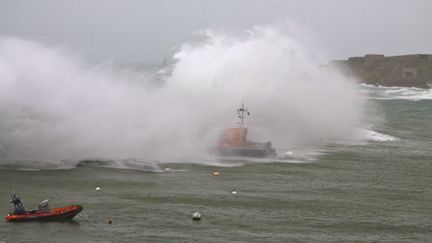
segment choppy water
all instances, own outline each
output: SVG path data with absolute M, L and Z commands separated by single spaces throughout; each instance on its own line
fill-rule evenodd
M 0 223 L 0 241 L 11 242 L 180 242 L 375 242 L 431 242 L 432 235 L 432 100 L 427 98 L 427 90 L 418 90 L 422 97 L 401 97 L 403 92 L 396 92 L 392 89 L 365 87 L 365 93 L 372 96 L 378 106 L 385 114 L 386 120 L 380 124 L 375 124 L 374 131 L 398 139 L 372 139 L 368 143 L 353 145 L 327 145 L 313 161 L 305 160 L 300 163 L 279 162 L 267 163 L 236 163 L 243 165 L 231 167 L 212 166 L 186 163 L 159 164 L 154 167 L 143 167 L 139 170 L 131 169 L 118 169 L 89 166 L 58 170 L 18 170 L 9 164 L 0 170 L 0 214 L 5 216 L 10 209 L 9 197 L 13 184 L 27 208 L 36 207 L 40 201 L 49 197 L 51 207 L 73 204 L 82 204 L 85 210 L 72 222 Z M 195 210 L 203 214 L 201 221 L 192 221 L 191 215 Z M 213 176 L 212 171 L 220 171 L 220 176 Z M 103 189 L 98 192 L 94 191 L 97 186 Z M 234 188 L 239 194 L 230 194 Z

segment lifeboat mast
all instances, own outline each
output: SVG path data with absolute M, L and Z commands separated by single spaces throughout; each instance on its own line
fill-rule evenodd
M 250 115 L 250 113 L 247 108 L 246 109 L 244 104 L 243 102 L 241 108 L 237 109 L 238 117 L 240 120 L 239 127 L 243 128 L 244 126 L 244 121 L 246 117 Z

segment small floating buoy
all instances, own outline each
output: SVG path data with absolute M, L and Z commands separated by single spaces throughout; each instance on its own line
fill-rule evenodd
M 165 171 L 170 171 L 170 168 L 165 168 Z
M 220 172 L 219 171 L 216 171 L 212 172 L 212 175 L 215 176 L 219 176 L 220 174 Z
M 200 220 L 201 218 L 201 214 L 198 212 L 194 212 L 192 215 L 192 219 L 195 220 Z
M 99 191 L 102 189 L 100 187 L 95 187 L 97 188 L 94 190 Z
M 108 220 L 108 224 L 112 224 L 112 220 Z
M 235 195 L 236 193 L 237 195 L 237 191 L 234 189 L 230 192 Z

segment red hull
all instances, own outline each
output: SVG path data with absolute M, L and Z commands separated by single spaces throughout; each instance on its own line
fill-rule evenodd
M 223 129 L 220 135 L 219 139 L 219 143 L 215 150 L 216 154 L 223 156 L 237 156 L 256 157 L 260 158 L 267 157 L 276 157 L 277 155 L 275 150 L 272 146 L 271 142 L 262 143 L 249 141 L 247 139 L 248 128 L 240 127 L 238 128 L 227 128 Z
M 19 215 L 13 215 L 9 214 L 4 218 L 8 221 L 14 222 L 33 221 L 54 221 L 58 220 L 71 219 L 75 216 L 80 212 L 83 210 L 82 206 L 78 205 L 72 205 L 74 206 L 70 206 L 59 208 L 54 208 L 50 210 L 47 212 L 40 212 L 32 213 L 26 212 L 25 214 Z

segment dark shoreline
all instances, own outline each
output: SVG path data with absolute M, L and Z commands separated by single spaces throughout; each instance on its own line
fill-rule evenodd
M 328 67 L 338 69 L 347 75 L 358 79 L 363 83 L 379 86 L 384 86 L 389 87 L 393 86 L 404 87 L 413 87 L 426 89 L 430 89 L 432 85 L 432 55 L 428 54 L 417 54 L 398 56 L 391 56 L 387 57 L 380 54 L 368 54 L 362 57 L 351 57 L 346 60 L 336 60 L 330 61 Z

